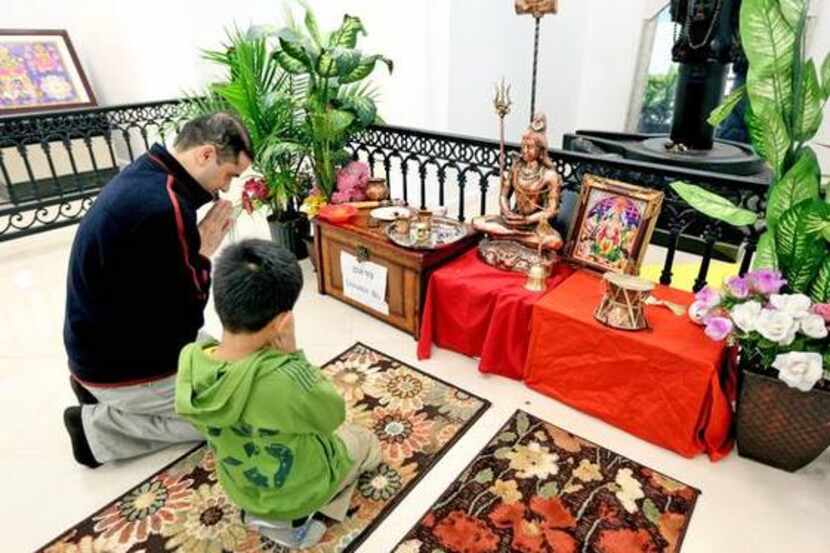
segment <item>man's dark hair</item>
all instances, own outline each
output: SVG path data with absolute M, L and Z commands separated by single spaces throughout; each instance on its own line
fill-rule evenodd
M 296 258 L 290 251 L 269 241 L 257 239 L 248 239 L 227 247 L 218 258 L 214 272 L 214 305 L 224 328 L 235 333 L 254 333 L 262 329 L 279 314 L 292 310 L 299 296 L 303 283 L 302 273 Z
M 220 162 L 237 162 L 242 151 L 253 161 L 254 157 L 249 133 L 239 118 L 229 112 L 217 112 L 194 118 L 186 123 L 179 132 L 173 146 L 179 151 L 184 151 L 207 144 L 215 146 Z

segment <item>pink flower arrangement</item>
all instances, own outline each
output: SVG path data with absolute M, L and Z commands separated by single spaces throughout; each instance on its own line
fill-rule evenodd
M 250 214 L 257 208 L 267 201 L 269 194 L 269 190 L 263 178 L 249 178 L 244 184 L 241 199 L 243 209 Z
M 336 204 L 354 201 L 362 201 L 366 199 L 366 190 L 369 178 L 369 167 L 366 163 L 357 161 L 352 161 L 338 171 L 336 177 L 336 190 L 332 195 L 332 203 Z

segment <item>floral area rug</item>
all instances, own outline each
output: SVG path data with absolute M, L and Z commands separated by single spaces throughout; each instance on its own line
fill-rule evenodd
M 518 410 L 505 425 L 395 549 L 395 553 L 483 553 L 515 551 L 525 553 L 674 553 L 679 552 L 699 491 Z
M 380 440 L 384 461 L 375 471 L 362 475 L 352 501 L 351 515 L 344 523 L 331 525 L 319 545 L 306 551 L 320 553 L 353 551 L 489 406 L 488 402 L 403 364 L 363 345 L 357 344 L 322 368 L 348 402 L 348 421 L 372 429 Z M 74 527 L 40 550 L 49 553 L 254 553 L 287 551 L 241 523 L 239 509 L 229 501 L 217 481 L 214 456 L 207 447 L 201 446 L 174 462 Z

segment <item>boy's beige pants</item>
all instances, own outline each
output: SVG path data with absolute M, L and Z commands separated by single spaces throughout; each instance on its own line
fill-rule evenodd
M 359 425 L 344 424 L 337 430 L 337 434 L 345 444 L 350 457 L 354 462 L 353 466 L 341 482 L 332 500 L 318 511 L 324 515 L 339 522 L 345 520 L 351 501 L 352 495 L 357 485 L 359 476 L 364 472 L 374 470 L 380 463 L 382 459 L 379 441 L 373 432 Z

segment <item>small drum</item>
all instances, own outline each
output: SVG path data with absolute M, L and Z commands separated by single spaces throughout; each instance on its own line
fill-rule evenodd
M 605 285 L 605 293 L 594 314 L 595 319 L 610 327 L 625 330 L 641 330 L 649 327 L 645 314 L 646 300 L 655 286 L 653 282 L 633 276 L 610 272 L 603 274 L 603 281 Z

